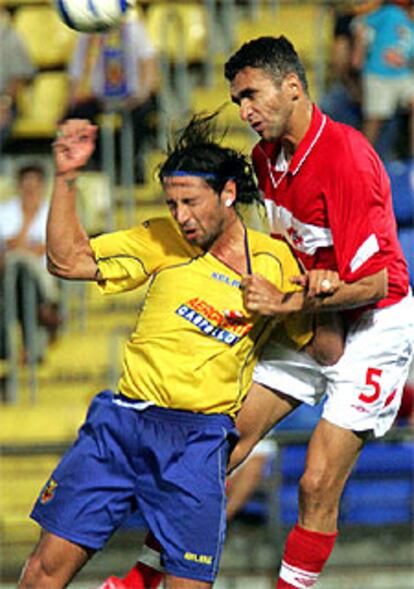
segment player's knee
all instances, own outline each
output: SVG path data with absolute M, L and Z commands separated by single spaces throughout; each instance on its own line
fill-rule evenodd
M 18 585 L 18 589 L 46 589 L 50 588 L 57 589 L 59 588 L 48 573 L 41 557 L 35 554 L 29 557 L 23 569 Z
M 322 469 L 307 469 L 300 480 L 299 490 L 301 502 L 317 504 L 325 504 L 329 503 L 331 499 L 335 500 L 338 495 L 335 480 L 330 475 L 330 474 Z

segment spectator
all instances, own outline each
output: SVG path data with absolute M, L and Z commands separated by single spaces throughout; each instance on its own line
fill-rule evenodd
M 352 126 L 359 129 L 361 125 L 361 101 L 360 70 L 352 66 L 352 58 L 354 39 L 353 25 L 358 15 L 365 14 L 375 9 L 381 4 L 383 0 L 362 0 L 349 6 L 334 9 L 334 21 L 333 40 L 330 52 L 330 62 L 329 87 L 328 91 L 321 101 L 322 110 L 335 120 Z
M 24 321 L 23 299 L 25 286 L 25 273 L 29 272 L 36 282 L 37 316 L 38 324 L 44 326 L 47 330 L 50 340 L 54 340 L 61 321 L 58 306 L 58 294 L 55 279 L 48 274 L 45 263 L 45 246 L 48 203 L 46 197 L 46 177 L 44 169 L 38 165 L 28 165 L 19 169 L 17 176 L 17 195 L 13 198 L 0 204 L 0 241 L 5 262 L 11 262 L 17 265 L 17 298 L 18 318 L 22 326 L 25 346 L 27 349 L 27 331 Z M 7 351 L 6 335 L 3 327 L 0 345 L 3 358 Z
M 355 25 L 355 43 L 353 52 L 352 63 L 355 68 L 362 68 L 363 108 L 363 132 L 372 144 L 376 145 L 381 130 L 385 122 L 390 120 L 400 107 L 409 111 L 411 121 L 410 144 L 408 150 L 410 155 L 414 155 L 414 143 L 412 114 L 414 106 L 414 76 L 412 67 L 414 58 L 414 25 L 412 17 L 413 0 L 389 0 L 373 12 L 360 18 Z
M 158 77 L 156 55 L 143 23 L 139 19 L 134 11 L 124 22 L 121 27 L 103 34 L 84 34 L 80 36 L 69 68 L 71 84 L 69 108 L 67 114 L 69 118 L 84 118 L 96 121 L 96 116 L 105 111 L 129 112 L 131 114 L 135 141 L 135 182 L 140 183 L 145 181 L 142 151 L 149 134 L 149 115 L 155 112 Z
M 35 70 L 23 41 L 11 25 L 7 11 L 0 9 L 0 152 L 3 151 L 4 145 L 9 135 L 16 115 L 18 94 L 23 85 L 32 79 L 35 73 Z

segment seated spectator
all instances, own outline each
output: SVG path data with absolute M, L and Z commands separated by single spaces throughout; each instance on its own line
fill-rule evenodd
M 104 112 L 129 112 L 132 118 L 135 146 L 135 181 L 140 184 L 145 180 L 142 151 L 149 134 L 149 116 L 156 111 L 156 93 L 158 82 L 158 71 L 155 50 L 149 38 L 145 27 L 133 10 L 120 27 L 103 34 L 84 34 L 79 36 L 72 60 L 69 66 L 69 75 L 71 82 L 69 105 L 67 114 L 68 118 L 86 118 L 95 122 L 98 115 Z
M 54 340 L 61 321 L 59 310 L 59 293 L 57 287 L 56 279 L 47 272 L 45 260 L 46 223 L 47 219 L 48 203 L 46 199 L 46 177 L 44 169 L 37 165 L 28 165 L 19 169 L 17 176 L 17 194 L 14 198 L 0 203 L 0 240 L 3 262 L 2 266 L 3 270 L 7 264 L 15 264 L 17 269 L 16 294 L 18 319 L 22 326 L 24 344 L 27 349 L 27 331 L 24 321 L 24 311 L 23 307 L 25 283 L 25 275 L 28 271 L 36 282 L 36 319 L 38 324 L 46 328 L 50 340 Z M 0 343 L 0 356 L 5 357 L 7 352 L 6 331 L 2 324 Z M 0 285 L 0 294 L 4 294 L 4 273 Z
M 12 27 L 7 11 L 0 9 L 0 152 L 3 151 L 5 143 L 10 133 L 17 110 L 17 98 L 20 88 L 32 79 L 35 73 L 35 69 L 22 39 Z
M 372 144 L 378 148 L 377 141 L 385 122 L 391 120 L 400 108 L 410 112 L 411 134 L 407 128 L 405 135 L 410 135 L 410 142 L 407 155 L 414 155 L 414 141 L 412 115 L 414 107 L 414 75 L 413 71 L 414 43 L 413 0 L 389 0 L 376 10 L 358 19 L 355 26 L 355 42 L 353 52 L 352 63 L 355 68 L 362 68 L 363 110 L 363 132 Z

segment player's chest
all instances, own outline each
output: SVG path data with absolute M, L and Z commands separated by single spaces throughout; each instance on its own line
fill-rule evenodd
M 290 216 L 301 223 L 324 227 L 328 226 L 328 222 L 327 199 L 326 198 L 327 190 L 322 177 L 311 169 L 309 170 L 305 169 L 301 170 L 295 174 L 287 173 L 280 173 L 270 167 L 262 187 L 265 197 L 269 201 L 282 212 L 282 219 Z
M 151 299 L 158 301 L 158 305 L 164 309 L 171 308 L 175 309 L 179 306 L 191 303 L 191 307 L 204 307 L 212 312 L 216 310 L 220 313 L 226 309 L 241 307 L 242 299 L 240 288 L 241 276 L 225 265 L 219 262 L 211 256 L 204 256 L 185 265 L 167 269 L 160 272 L 153 279 L 150 290 Z

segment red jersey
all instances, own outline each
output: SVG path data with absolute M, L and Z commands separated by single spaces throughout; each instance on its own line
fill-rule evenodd
M 393 211 L 390 181 L 379 157 L 364 136 L 353 128 L 333 121 L 314 106 L 311 124 L 288 166 L 279 144 L 262 140 L 254 147 L 252 157 L 260 188 L 264 194 L 266 207 L 274 236 L 282 235 L 293 247 L 307 269 L 320 268 L 336 270 L 343 281 L 352 282 L 387 268 L 388 272 L 388 296 L 377 303 L 375 307 L 383 307 L 394 303 L 407 295 L 409 288 L 407 265 L 398 240 L 396 221 Z

